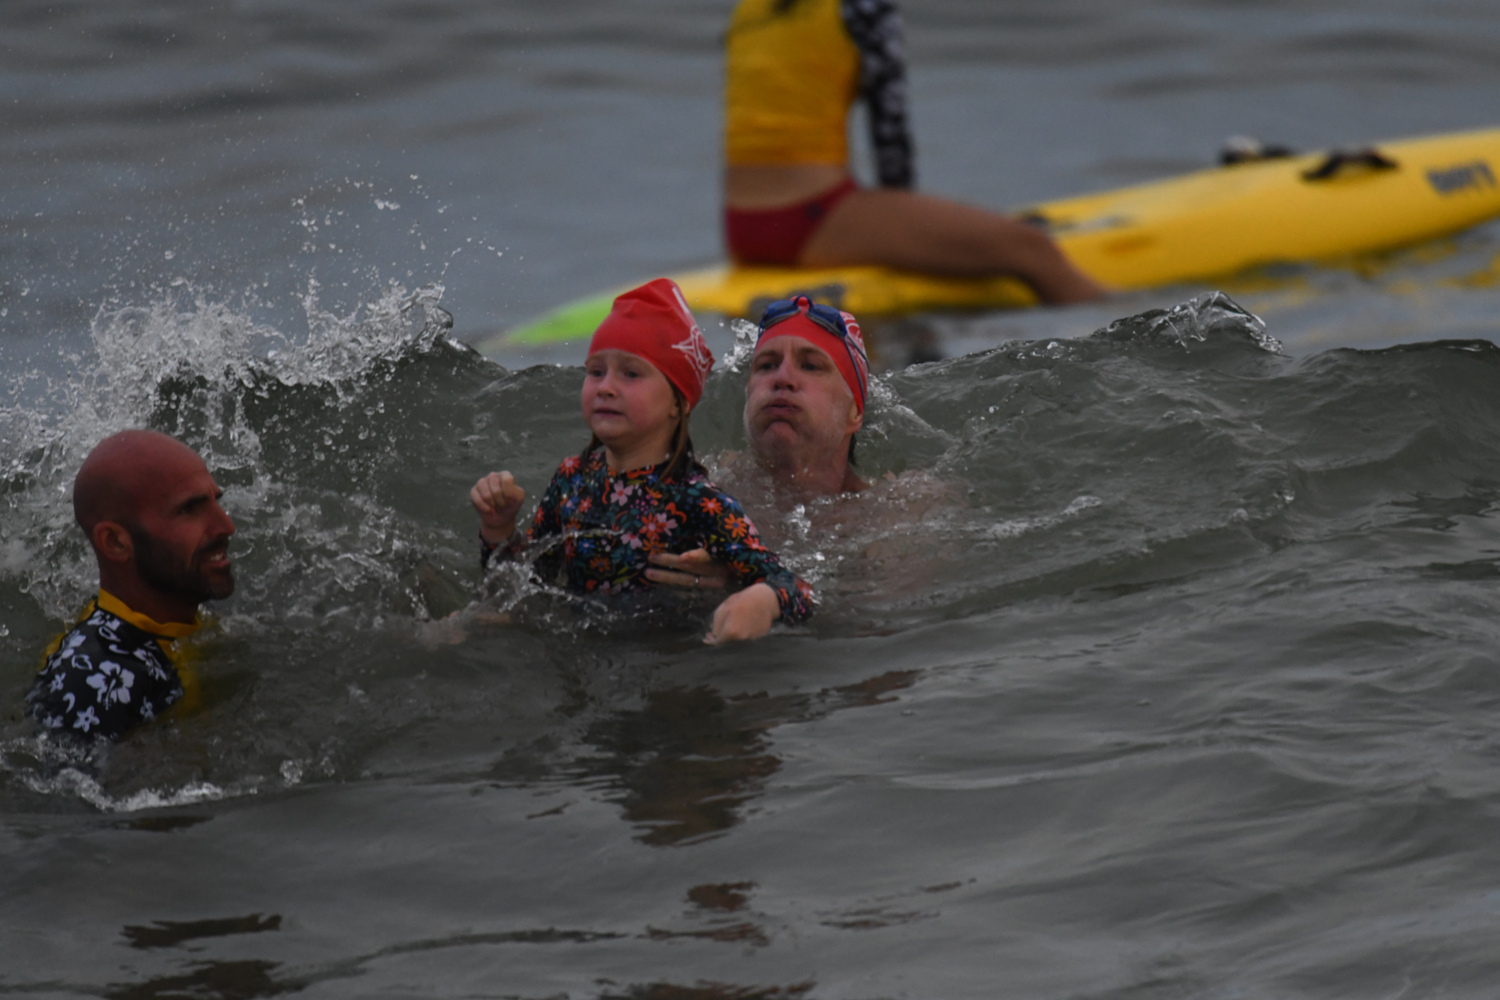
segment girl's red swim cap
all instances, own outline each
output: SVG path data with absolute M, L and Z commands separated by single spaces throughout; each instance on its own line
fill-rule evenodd
M 713 356 L 677 284 L 668 278 L 658 278 L 617 297 L 608 316 L 595 332 L 589 347 L 589 355 L 604 349 L 618 349 L 641 357 L 652 363 L 684 397 L 690 411 L 701 398 L 706 377 L 713 364 Z

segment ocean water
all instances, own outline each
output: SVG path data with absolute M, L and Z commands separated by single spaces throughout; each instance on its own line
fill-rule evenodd
M 488 468 L 509 467 L 532 492 L 582 443 L 576 347 L 483 356 L 466 346 L 579 294 L 715 259 L 719 2 L 452 3 L 12 4 L 0 12 L 0 360 L 0 995 L 103 998 L 480 997 L 718 1000 L 849 998 L 1491 997 L 1500 978 L 1500 654 L 1500 226 L 1339 265 L 1283 267 L 1081 307 L 872 324 L 879 375 L 858 459 L 873 487 L 856 499 L 796 505 L 740 463 L 744 327 L 707 318 L 719 363 L 693 427 L 701 453 L 822 601 L 809 625 L 730 650 L 701 645 L 712 602 L 671 594 L 640 608 L 590 604 L 477 565 L 467 487 Z M 908 6 L 920 178 L 926 188 L 998 207 L 1192 169 L 1235 132 L 1311 147 L 1496 124 L 1500 24 L 1484 4 L 934 3 Z M 99 438 L 125 426 L 155 426 L 193 444 L 226 489 L 239 585 L 205 642 L 204 711 L 91 750 L 41 740 L 20 709 L 41 649 L 92 591 L 92 563 L 66 505 L 76 465 Z

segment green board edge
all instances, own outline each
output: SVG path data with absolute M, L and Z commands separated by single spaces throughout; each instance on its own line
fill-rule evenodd
M 582 299 L 555 309 L 532 322 L 508 332 L 503 339 L 505 345 L 533 346 L 566 343 L 590 336 L 610 312 L 617 292 L 611 292 Z

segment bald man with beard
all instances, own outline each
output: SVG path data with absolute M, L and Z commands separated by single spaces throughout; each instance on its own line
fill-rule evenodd
M 198 607 L 203 601 L 228 597 L 235 587 L 226 547 L 236 528 L 219 503 L 222 494 L 200 457 L 183 443 L 157 432 L 130 430 L 106 438 L 87 456 L 74 481 L 74 515 L 94 550 L 99 570 L 100 590 L 77 624 L 52 646 L 27 702 L 28 712 L 47 729 L 117 739 L 133 727 L 157 717 L 184 697 L 181 641 L 199 629 Z

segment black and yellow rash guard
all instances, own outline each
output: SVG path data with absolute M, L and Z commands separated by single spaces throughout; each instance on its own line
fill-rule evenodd
M 199 624 L 160 623 L 135 611 L 102 589 L 78 622 L 48 649 L 43 667 L 27 699 L 27 710 L 45 728 L 82 736 L 101 736 L 115 740 L 137 725 L 152 720 L 173 705 L 197 702 L 197 680 L 180 641 L 198 630 Z
M 856 98 L 865 102 L 880 185 L 909 189 L 914 181 L 913 147 L 909 131 L 901 17 L 893 0 L 741 0 L 734 12 L 726 39 L 726 163 L 731 166 L 772 166 L 810 164 L 848 165 L 847 117 Z

